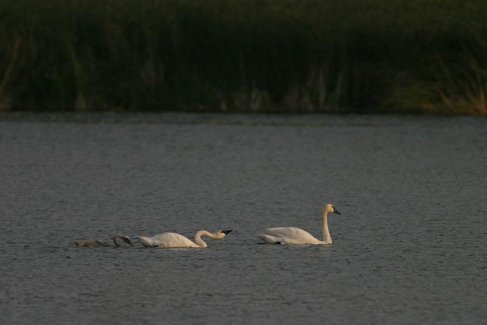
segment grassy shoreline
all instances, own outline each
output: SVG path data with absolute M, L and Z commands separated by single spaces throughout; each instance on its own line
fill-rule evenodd
M 175 0 L 46 0 L 41 2 L 32 0 L 0 1 L 0 111 L 176 111 L 282 113 L 398 113 L 487 115 L 487 3 L 483 1 L 435 0 L 424 1 L 336 0 L 320 1 L 260 0 L 209 0 L 205 1 Z

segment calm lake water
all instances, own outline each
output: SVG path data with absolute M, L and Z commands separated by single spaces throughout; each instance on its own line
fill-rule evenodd
M 378 117 L 374 116 L 276 116 L 147 114 L 135 115 L 88 114 L 84 115 L 49 115 L 4 115 L 0 117 L 0 226 L 2 235 L 0 249 L 0 324 L 369 324 L 486 324 L 487 314 L 487 118 Z M 134 248 L 76 248 L 72 243 L 76 239 L 109 239 L 112 234 L 147 235 L 173 230 L 192 237 L 198 229 L 216 230 L 230 228 L 235 230 L 222 241 L 208 241 L 208 250 L 174 250 Z M 331 247 L 295 247 L 260 245 L 254 234 L 269 226 L 298 226 L 321 238 L 321 208 L 331 201 L 343 214 L 330 216 L 330 228 L 334 242 Z

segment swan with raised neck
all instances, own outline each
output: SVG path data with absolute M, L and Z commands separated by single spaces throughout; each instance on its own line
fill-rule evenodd
M 284 227 L 268 228 L 263 233 L 256 236 L 268 244 L 306 245 L 304 244 L 321 245 L 332 245 L 332 239 L 328 225 L 328 217 L 330 213 L 341 214 L 331 203 L 327 203 L 323 209 L 322 216 L 322 221 L 323 241 L 316 238 L 309 233 L 299 228 L 293 227 Z

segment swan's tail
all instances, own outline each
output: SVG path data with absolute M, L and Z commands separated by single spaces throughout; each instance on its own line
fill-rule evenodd
M 282 238 L 279 238 L 279 237 L 267 234 L 258 234 L 257 237 L 262 240 L 266 243 L 271 244 L 283 244 Z
M 142 243 L 143 246 L 148 247 L 154 247 L 154 244 L 151 238 L 142 236 L 138 236 L 136 237 L 140 243 Z

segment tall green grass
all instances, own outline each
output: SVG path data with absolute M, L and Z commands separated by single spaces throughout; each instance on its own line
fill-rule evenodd
M 157 110 L 190 111 L 299 112 L 415 112 L 487 114 L 487 2 L 482 0 L 300 0 L 69 0 L 0 0 L 0 110 Z

